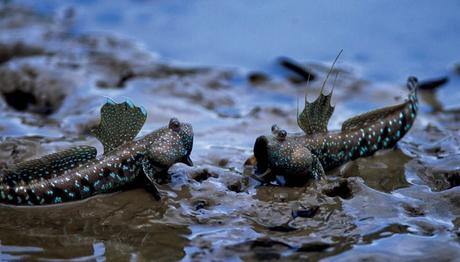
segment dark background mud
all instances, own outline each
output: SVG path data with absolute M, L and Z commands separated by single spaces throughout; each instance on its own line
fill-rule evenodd
M 415 126 L 396 148 L 365 159 L 360 159 L 330 172 L 326 182 L 291 188 L 272 186 L 259 187 L 257 182 L 248 178 L 243 163 L 251 154 L 253 142 L 258 135 L 268 133 L 271 125 L 275 123 L 291 132 L 299 132 L 296 122 L 296 100 L 304 94 L 304 80 L 280 67 L 276 58 L 277 74 L 272 74 L 260 68 L 252 70 L 210 66 L 192 66 L 160 59 L 135 41 L 111 34 L 73 32 L 75 15 L 71 8 L 52 16 L 12 4 L 2 4 L 0 11 L 0 168 L 71 146 L 85 144 L 103 148 L 88 132 L 98 121 L 98 110 L 108 96 L 120 101 L 128 98 L 147 109 L 148 117 L 143 134 L 166 124 L 172 116 L 193 123 L 195 131 L 195 143 L 192 155 L 195 167 L 178 164 L 170 168 L 171 182 L 160 186 L 165 198 L 158 202 L 141 189 L 94 197 L 85 201 L 49 207 L 25 208 L 0 207 L 0 259 L 67 259 L 123 261 L 130 260 L 258 260 L 287 258 L 294 260 L 354 261 L 359 260 L 456 260 L 460 255 L 460 154 L 460 109 L 455 109 L 458 104 L 446 102 L 446 95 L 459 99 L 458 80 L 454 67 L 442 72 L 449 77 L 449 83 L 444 89 L 423 91 L 422 109 Z M 365 80 L 350 67 L 339 63 L 340 74 L 334 93 L 334 102 L 337 106 L 331 125 L 335 128 L 352 115 L 366 110 L 399 102 L 407 95 L 403 79 L 389 83 Z M 310 100 L 316 96 L 329 63 L 312 62 L 306 65 L 316 79 L 311 83 Z

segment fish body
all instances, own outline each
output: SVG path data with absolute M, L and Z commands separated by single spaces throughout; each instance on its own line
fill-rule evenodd
M 193 143 L 193 130 L 191 125 L 187 123 L 180 123 L 177 119 L 173 118 L 166 127 L 161 128 L 137 140 L 124 141 L 135 136 L 139 130 L 132 130 L 133 135 L 123 127 L 118 131 L 125 129 L 123 136 L 119 136 L 114 140 L 114 133 L 100 132 L 99 139 L 103 142 L 106 153 L 96 159 L 96 148 L 88 146 L 79 146 L 46 156 L 39 159 L 24 162 L 5 170 L 0 178 L 0 203 L 16 205 L 35 205 L 56 204 L 83 199 L 97 194 L 115 191 L 139 178 L 146 178 L 145 183 L 157 194 L 156 188 L 153 183 L 155 176 L 166 172 L 171 165 L 178 162 L 182 162 L 191 165 L 190 155 Z M 128 114 L 124 111 L 136 109 L 132 106 L 126 107 L 122 104 L 109 104 L 109 106 L 116 106 L 122 108 L 124 117 Z M 129 123 L 128 127 L 132 128 L 133 124 Z M 104 139 L 103 135 L 111 135 Z M 108 128 L 114 128 L 110 124 Z
M 266 181 L 272 181 L 278 176 L 282 176 L 287 183 L 296 184 L 313 177 L 319 179 L 326 171 L 358 158 L 370 156 L 379 150 L 392 148 L 411 128 L 415 120 L 418 108 L 417 89 L 417 80 L 413 77 L 409 77 L 407 84 L 410 92 L 407 100 L 402 104 L 379 109 L 356 116 L 344 122 L 340 131 L 327 131 L 327 123 L 334 109 L 330 104 L 330 95 L 325 95 L 321 92 L 320 97 L 313 103 L 306 102 L 306 107 L 299 117 L 299 126 L 304 130 L 305 134 L 289 134 L 275 125 L 272 129 L 272 135 L 259 137 L 256 141 L 254 147 L 254 155 L 257 161 L 256 172 Z

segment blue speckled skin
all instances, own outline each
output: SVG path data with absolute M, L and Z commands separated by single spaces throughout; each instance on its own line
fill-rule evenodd
M 273 135 L 259 137 L 256 141 L 254 148 L 254 155 L 257 162 L 256 173 L 266 182 L 272 181 L 281 175 L 288 184 L 297 184 L 301 181 L 305 181 L 312 177 L 318 179 L 328 170 L 360 157 L 370 156 L 379 150 L 391 148 L 410 130 L 416 117 L 418 107 L 417 94 L 417 83 L 415 78 L 409 78 L 408 83 L 410 93 L 406 102 L 398 105 L 380 109 L 358 116 L 344 122 L 341 131 L 321 132 L 310 134 L 289 134 L 275 126 L 271 127 Z
M 23 175 L 18 182 L 18 177 L 12 178 L 10 174 L 4 174 L 0 186 L 0 203 L 16 205 L 39 205 L 54 204 L 83 199 L 96 194 L 109 192 L 117 190 L 135 180 L 145 169 L 145 163 L 148 162 L 150 167 L 154 167 L 155 174 L 166 172 L 171 165 L 178 162 L 190 163 L 189 156 L 191 152 L 193 143 L 193 131 L 191 125 L 186 123 L 181 123 L 176 119 L 171 119 L 169 126 L 164 127 L 149 134 L 140 139 L 126 143 L 105 154 L 99 159 L 84 161 L 76 157 L 69 159 L 61 173 L 47 174 L 40 174 L 40 170 L 44 172 L 51 169 L 38 168 L 32 172 L 27 172 L 27 177 Z M 93 156 L 82 156 L 81 158 L 91 158 L 96 154 L 89 151 Z M 25 166 L 33 166 L 39 159 L 31 164 L 25 163 Z M 35 177 L 28 177 L 30 173 L 34 174 L 36 170 Z M 72 167 L 71 161 L 75 161 L 76 166 Z

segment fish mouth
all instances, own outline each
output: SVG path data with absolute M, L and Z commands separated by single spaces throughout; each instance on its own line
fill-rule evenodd
M 253 151 L 256 159 L 257 164 L 256 165 L 255 173 L 259 175 L 265 173 L 269 167 L 268 158 L 268 141 L 267 137 L 263 136 L 259 136 L 256 140 Z
M 190 157 L 191 154 L 193 149 L 193 144 L 194 138 L 193 129 L 190 123 L 181 123 L 180 134 L 180 139 L 185 150 L 185 156 L 184 156 L 178 161 L 185 164 L 189 166 L 193 166 L 193 162 Z

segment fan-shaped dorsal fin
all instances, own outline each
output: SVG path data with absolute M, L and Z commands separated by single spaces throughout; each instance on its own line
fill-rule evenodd
M 147 113 L 143 107 L 137 107 L 129 100 L 121 103 L 117 103 L 111 99 L 108 99 L 101 109 L 101 117 L 99 125 L 92 131 L 93 135 L 104 145 L 104 154 L 116 148 L 125 143 L 133 140 L 139 132 L 146 121 Z
M 329 120 L 332 115 L 335 107 L 330 104 L 333 90 L 327 95 L 324 94 L 324 88 L 327 81 L 337 61 L 343 50 L 341 50 L 335 59 L 322 85 L 321 89 L 320 94 L 316 100 L 312 103 L 308 102 L 306 93 L 305 98 L 305 105 L 303 110 L 297 117 L 297 121 L 300 128 L 307 134 L 311 134 L 318 133 L 327 132 L 327 127 Z M 307 81 L 307 90 L 308 86 L 309 81 Z M 334 81 L 334 87 L 335 85 L 335 79 Z

